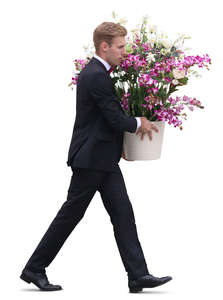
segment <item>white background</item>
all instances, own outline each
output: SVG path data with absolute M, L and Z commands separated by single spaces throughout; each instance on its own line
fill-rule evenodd
M 162 154 L 160 160 L 129 162 L 121 160 L 120 165 L 134 210 L 139 237 L 146 259 L 149 270 L 155 276 L 173 276 L 173 281 L 154 289 L 144 289 L 143 295 L 149 294 L 150 299 L 222 299 L 222 208 L 222 55 L 222 13 L 219 1 L 204 2 L 200 1 L 107 1 L 24 1 L 9 1 L 2 1 L 0 6 L 1 52 L 0 58 L 1 106 L 1 153 L 0 157 L 1 175 L 1 293 L 5 293 L 5 298 L 15 295 L 14 299 L 58 299 L 83 299 L 96 298 L 107 299 L 141 297 L 128 293 L 127 278 L 114 238 L 112 225 L 97 191 L 84 217 L 74 230 L 52 263 L 46 270 L 50 281 L 62 285 L 63 291 L 39 294 L 33 283 L 29 285 L 19 278 L 21 271 L 54 217 L 66 198 L 72 171 L 66 164 L 67 157 L 75 116 L 75 92 L 68 87 L 73 69 L 73 59 L 84 57 L 83 44 L 92 43 L 93 29 L 103 21 L 112 21 L 111 13 L 114 9 L 121 17 L 128 19 L 127 28 L 133 28 L 145 14 L 149 15 L 152 23 L 165 32 L 174 35 L 181 32 L 191 36 L 191 40 L 186 40 L 188 46 L 193 48 L 191 54 L 198 55 L 209 54 L 212 60 L 210 71 L 204 70 L 200 79 L 193 78 L 177 95 L 195 96 L 206 106 L 204 110 L 188 111 L 188 120 L 183 123 L 183 131 L 166 124 Z

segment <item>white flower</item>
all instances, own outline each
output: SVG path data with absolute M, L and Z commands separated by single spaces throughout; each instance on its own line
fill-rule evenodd
M 156 32 L 157 32 L 157 26 L 155 25 L 151 25 L 149 28 L 149 33 Z
M 130 31 L 134 34 L 133 35 L 139 34 L 138 35 L 140 34 L 140 30 L 136 28 L 134 29 L 133 29 Z
M 168 53 L 168 50 L 163 48 L 160 50 L 160 54 L 165 55 Z
M 118 22 L 119 24 L 123 24 L 123 25 L 127 23 L 127 19 L 121 18 Z
M 169 49 L 171 47 L 171 43 L 169 41 L 165 40 L 164 40 L 161 42 L 163 46 L 167 49 Z
M 175 86 L 176 85 L 180 82 L 176 79 L 173 79 L 172 82 Z
M 176 79 L 180 79 L 185 77 L 185 70 L 173 69 L 173 72 L 172 70 L 174 78 Z
M 146 15 L 143 17 L 142 18 L 143 25 L 144 23 L 146 25 L 148 22 L 148 18 L 149 20 L 150 16 Z
M 156 39 L 154 38 L 152 38 L 148 40 L 150 46 L 153 47 L 155 42 L 156 42 Z
M 153 61 L 155 61 L 155 55 L 151 53 L 148 53 L 147 57 L 146 58 L 147 62 L 150 63 Z

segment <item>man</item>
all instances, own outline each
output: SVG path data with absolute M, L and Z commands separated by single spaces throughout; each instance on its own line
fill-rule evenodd
M 114 230 L 114 234 L 121 258 L 128 276 L 128 284 L 130 292 L 138 292 L 147 287 L 154 287 L 164 284 L 173 278 L 169 276 L 158 278 L 149 273 L 142 249 L 138 238 L 133 209 L 128 196 L 123 176 L 118 164 L 121 157 L 126 155 L 122 152 L 124 131 L 142 133 L 141 139 L 147 133 L 152 140 L 152 130 L 159 131 L 156 127 L 144 117 L 135 117 L 125 115 L 124 111 L 116 94 L 109 72 L 110 67 L 120 64 L 121 59 L 125 52 L 125 38 L 127 31 L 122 25 L 109 22 L 103 22 L 94 31 L 93 38 L 96 52 L 90 61 L 80 73 L 78 79 L 77 88 L 76 116 L 68 156 L 67 165 L 71 167 L 73 173 L 68 191 L 67 200 L 62 206 L 24 268 L 20 278 L 29 283 L 33 283 L 43 291 L 62 290 L 61 286 L 49 283 L 45 270 L 55 257 L 65 241 L 75 227 L 82 218 L 89 204 L 97 190 L 99 191 L 104 205 L 110 217 Z

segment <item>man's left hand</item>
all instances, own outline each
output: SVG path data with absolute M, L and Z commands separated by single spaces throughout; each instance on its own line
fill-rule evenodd
M 128 160 L 125 156 L 124 149 L 122 153 L 122 158 L 128 161 L 135 161 L 133 160 Z

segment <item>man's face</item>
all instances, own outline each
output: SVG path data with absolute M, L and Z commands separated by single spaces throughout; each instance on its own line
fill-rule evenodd
M 125 47 L 126 44 L 125 37 L 119 36 L 120 37 L 115 37 L 113 38 L 111 48 L 106 42 L 102 42 L 101 46 L 102 53 L 101 57 L 111 65 L 115 65 L 113 66 L 119 65 L 124 54 L 126 54 Z

